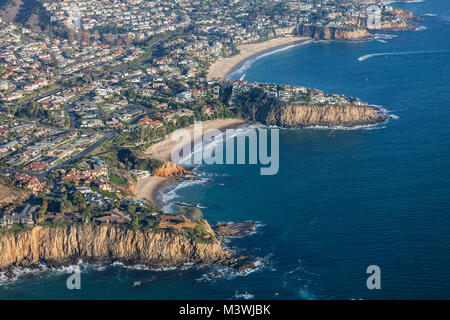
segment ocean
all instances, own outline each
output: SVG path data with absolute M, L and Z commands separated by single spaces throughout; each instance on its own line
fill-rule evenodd
M 154 271 L 140 267 L 128 268 L 119 264 L 98 266 L 81 265 L 81 290 L 68 290 L 66 286 L 67 270 L 49 270 L 38 275 L 23 272 L 24 276 L 14 283 L 0 285 L 0 298 L 7 299 L 259 299 L 450 299 L 450 1 L 428 0 L 420 3 L 399 3 L 394 6 L 407 8 L 422 17 L 419 30 L 402 32 L 380 32 L 376 39 L 360 42 L 311 42 L 261 57 L 232 75 L 233 79 L 307 86 L 317 88 L 329 93 L 341 93 L 386 108 L 393 117 L 385 124 L 346 130 L 331 128 L 311 128 L 296 130 L 280 130 L 280 170 L 276 176 L 261 176 L 256 165 L 203 165 L 195 169 L 210 177 L 207 182 L 184 184 L 166 194 L 166 200 L 192 202 L 202 207 L 206 219 L 211 223 L 226 221 L 258 221 L 260 225 L 255 234 L 246 238 L 232 240 L 227 245 L 238 252 L 270 261 L 267 266 L 245 275 L 234 274 L 207 281 L 204 277 L 215 268 Z M 381 290 L 368 290 L 366 268 L 375 264 L 381 269 Z M 137 281 L 143 281 L 141 286 L 132 286 Z

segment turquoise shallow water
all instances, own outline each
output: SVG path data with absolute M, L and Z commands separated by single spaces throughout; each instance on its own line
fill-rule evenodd
M 357 299 L 410 298 L 449 299 L 450 285 L 450 129 L 450 5 L 448 1 L 430 0 L 422 3 L 402 4 L 424 18 L 420 23 L 426 30 L 411 32 L 387 32 L 394 37 L 357 43 L 335 42 L 311 43 L 258 59 L 245 73 L 245 80 L 303 85 L 357 97 L 372 104 L 381 105 L 399 117 L 375 128 L 352 130 L 328 130 L 322 129 L 282 130 L 280 134 L 280 170 L 277 176 L 260 176 L 257 166 L 203 166 L 198 169 L 204 172 L 217 173 L 213 182 L 177 189 L 178 200 L 198 203 L 205 207 L 204 212 L 209 222 L 253 220 L 263 224 L 252 237 L 231 241 L 230 246 L 259 257 L 268 256 L 271 263 L 268 267 L 247 275 L 202 282 L 197 280 L 210 270 L 175 270 L 158 272 L 111 266 L 104 268 L 82 266 L 82 291 L 68 291 L 65 285 L 67 275 L 63 272 L 46 274 L 0 287 L 0 298 L 44 298 L 221 299 L 253 297 L 259 299 Z M 373 264 L 380 265 L 382 290 L 366 289 L 366 267 Z M 132 287 L 135 281 L 152 279 L 139 287 Z M 358 57 L 377 53 L 390 53 L 369 57 L 361 62 Z

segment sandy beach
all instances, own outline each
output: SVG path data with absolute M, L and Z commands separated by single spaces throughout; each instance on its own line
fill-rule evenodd
M 156 193 L 159 188 L 162 187 L 168 183 L 171 183 L 169 178 L 154 176 L 149 176 L 147 177 L 138 179 L 136 187 L 136 194 L 138 198 L 145 199 L 152 201 L 154 204 L 158 205 L 156 202 Z
M 143 198 L 151 201 L 160 208 L 161 204 L 157 200 L 157 191 L 168 184 L 177 182 L 177 180 L 163 177 L 151 176 L 138 179 L 136 187 L 136 194 L 138 198 Z M 157 159 L 163 161 L 170 161 L 172 151 L 177 144 L 177 142 L 171 140 L 170 136 L 164 140 L 151 146 L 150 148 L 145 151 L 146 157 Z M 210 129 L 224 130 L 230 128 L 235 128 L 246 123 L 246 120 L 240 119 L 229 118 L 227 119 L 218 119 L 202 122 L 203 133 Z M 188 130 L 192 138 L 191 142 L 201 137 L 198 134 L 194 137 L 194 126 L 190 126 L 184 130 Z
M 207 78 L 210 80 L 213 79 L 224 80 L 229 73 L 236 67 L 251 57 L 273 50 L 309 40 L 311 38 L 303 37 L 286 36 L 264 42 L 252 44 L 246 44 L 238 46 L 240 53 L 235 56 L 216 61 L 209 69 Z M 139 198 L 144 198 L 153 201 L 156 205 L 161 206 L 161 203 L 157 203 L 157 193 L 160 188 L 168 184 L 176 181 L 174 179 L 151 176 L 144 178 L 140 178 L 137 183 L 136 189 L 136 193 Z M 164 140 L 153 145 L 144 152 L 147 157 L 157 159 L 161 161 L 170 161 L 172 152 L 178 142 L 171 140 L 170 136 Z M 242 119 L 228 119 L 219 119 L 202 122 L 203 133 L 210 129 L 224 130 L 228 128 L 234 128 L 247 123 Z M 201 137 L 194 135 L 194 126 L 183 129 L 188 130 L 192 138 L 191 143 Z
M 272 39 L 264 42 L 252 44 L 246 44 L 238 46 L 240 53 L 234 56 L 217 61 L 211 65 L 208 71 L 207 79 L 210 80 L 216 79 L 217 80 L 225 80 L 227 75 L 236 67 L 248 59 L 268 51 L 294 44 L 303 42 L 311 38 L 303 37 L 286 36 L 284 37 Z
M 150 158 L 157 159 L 163 161 L 170 161 L 172 151 L 178 143 L 178 142 L 171 140 L 170 136 L 164 140 L 160 142 L 153 145 L 145 151 L 146 156 Z M 246 123 L 246 120 L 240 119 L 229 118 L 227 119 L 218 119 L 206 121 L 202 122 L 203 134 L 208 130 L 213 129 L 223 130 L 229 128 L 233 128 L 237 127 Z M 190 126 L 182 130 L 188 130 L 191 136 L 193 141 L 200 138 L 198 134 L 194 137 L 194 126 Z

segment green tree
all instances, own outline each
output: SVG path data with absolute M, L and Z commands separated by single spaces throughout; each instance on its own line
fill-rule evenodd
M 36 214 L 35 219 L 36 223 L 40 223 L 44 221 L 45 217 L 45 213 L 47 212 L 47 207 L 46 205 L 42 205 L 40 208 L 40 209 Z
M 136 212 L 136 206 L 132 203 L 130 202 L 127 207 L 127 212 L 132 215 L 134 215 Z
M 132 223 L 131 222 L 132 227 L 139 227 L 139 218 L 136 214 L 133 218 Z
M 63 213 L 72 213 L 74 210 L 73 206 L 70 200 L 62 200 L 60 204 L 60 211 Z
M 83 209 L 81 215 L 84 223 L 88 223 L 90 220 L 92 216 L 91 210 L 87 209 Z
M 86 205 L 86 200 L 82 193 L 78 191 L 76 191 L 71 194 L 71 202 L 72 202 L 74 206 L 79 207 L 77 208 L 82 209 L 86 208 L 87 204 Z

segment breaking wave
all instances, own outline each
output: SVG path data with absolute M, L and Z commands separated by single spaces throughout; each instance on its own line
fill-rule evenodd
M 272 256 L 270 255 L 264 258 L 258 258 L 253 264 L 253 266 L 244 268 L 240 270 L 227 266 L 214 266 L 210 272 L 202 274 L 196 281 L 201 282 L 206 282 L 213 281 L 217 279 L 221 279 L 232 280 L 238 277 L 243 277 L 247 276 L 268 266 L 270 262 L 268 259 Z
M 199 178 L 194 180 L 186 180 L 178 184 L 174 187 L 169 187 L 169 191 L 164 189 L 160 197 L 163 203 L 165 204 L 162 209 L 167 212 L 172 213 L 177 213 L 177 205 L 174 200 L 179 199 L 179 190 L 196 185 L 205 185 L 214 182 L 214 177 L 219 175 L 212 173 L 199 172 L 201 165 L 196 165 L 191 171 L 199 174 Z M 180 165 L 186 167 L 192 166 L 193 160 L 195 156 L 201 153 L 203 161 L 210 159 L 212 152 L 217 145 L 218 144 L 222 144 L 229 139 L 233 139 L 240 135 L 245 135 L 251 130 L 266 127 L 262 125 L 245 125 L 234 129 L 234 134 L 227 136 L 224 131 L 214 140 L 203 144 L 201 148 L 193 148 L 192 152 L 188 154 L 177 163 Z M 206 208 L 200 204 L 195 204 L 199 208 Z
M 0 285 L 5 284 L 13 283 L 22 280 L 50 275 L 53 274 L 70 274 L 76 271 L 80 272 L 80 270 L 85 271 L 89 269 L 96 269 L 101 265 L 88 264 L 84 263 L 80 260 L 78 264 L 61 267 L 57 268 L 48 266 L 44 263 L 41 263 L 37 266 L 32 268 L 20 267 L 15 268 L 9 272 L 0 272 Z
M 397 37 L 397 35 L 387 34 L 375 34 L 375 37 L 373 39 L 377 40 L 381 39 L 385 40 L 389 40 L 393 39 Z
M 255 297 L 254 295 L 249 293 L 246 291 L 242 293 L 240 293 L 237 291 L 235 291 L 233 298 L 239 300 L 246 300 L 253 299 Z
M 374 57 L 382 56 L 401 55 L 407 55 L 426 54 L 434 54 L 445 53 L 449 53 L 449 51 L 411 51 L 409 52 L 391 52 L 379 53 L 369 54 L 362 56 L 357 59 L 360 63 L 361 62 Z

